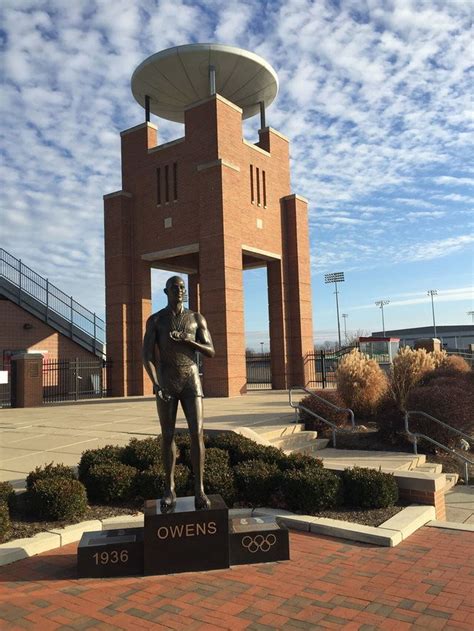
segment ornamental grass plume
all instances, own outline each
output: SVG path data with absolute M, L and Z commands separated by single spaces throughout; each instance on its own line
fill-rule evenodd
M 391 372 L 391 389 L 394 398 L 401 410 L 406 410 L 407 399 L 410 392 L 420 381 L 425 374 L 434 370 L 436 366 L 435 359 L 432 354 L 423 349 L 414 350 L 408 347 L 403 347 L 393 360 Z
M 379 403 L 388 389 L 388 381 L 385 374 L 376 361 L 361 353 L 358 349 L 354 349 L 342 358 L 336 372 L 336 379 L 338 391 L 345 405 L 353 410 L 356 415 L 365 416 L 374 414 Z

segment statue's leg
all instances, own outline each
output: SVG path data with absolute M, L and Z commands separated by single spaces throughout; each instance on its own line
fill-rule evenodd
M 157 406 L 162 436 L 162 455 L 163 465 L 165 472 L 165 487 L 163 496 L 161 500 L 161 513 L 170 512 L 174 509 L 176 502 L 176 497 L 174 479 L 174 472 L 176 460 L 176 446 L 174 438 L 178 400 L 172 397 L 169 401 L 164 401 L 157 396 Z
M 202 397 L 198 396 L 184 397 L 181 402 L 188 426 L 191 440 L 191 459 L 194 477 L 195 495 L 195 507 L 197 510 L 210 508 L 210 502 L 204 491 L 203 481 L 205 452 L 203 436 L 203 418 Z

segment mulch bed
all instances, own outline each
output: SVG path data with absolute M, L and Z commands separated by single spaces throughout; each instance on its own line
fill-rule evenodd
M 32 518 L 28 518 L 22 508 L 22 495 L 18 495 L 17 500 L 19 505 L 12 515 L 12 533 L 7 541 L 31 537 L 38 533 L 67 526 L 79 522 L 96 519 L 104 519 L 115 516 L 126 515 L 137 515 L 139 511 L 136 504 L 108 505 L 91 505 L 85 515 L 79 519 L 71 521 L 36 521 Z M 372 526 L 378 526 L 403 509 L 401 504 L 386 508 L 365 510 L 342 507 L 336 510 L 321 511 L 314 516 L 342 520 Z

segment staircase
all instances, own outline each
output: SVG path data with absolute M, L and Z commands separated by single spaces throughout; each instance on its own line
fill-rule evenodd
M 0 247 L 0 294 L 21 307 L 31 314 L 98 357 L 103 358 L 105 354 L 105 324 L 102 319 L 67 295 L 50 282 Z

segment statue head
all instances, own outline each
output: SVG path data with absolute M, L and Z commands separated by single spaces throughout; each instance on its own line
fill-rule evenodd
M 168 296 L 168 305 L 176 305 L 180 303 L 182 304 L 186 299 L 186 290 L 184 281 L 181 277 L 177 276 L 173 276 L 168 279 L 165 286 L 164 293 Z

